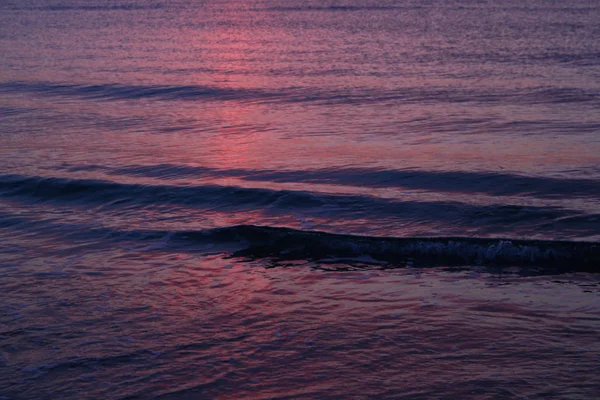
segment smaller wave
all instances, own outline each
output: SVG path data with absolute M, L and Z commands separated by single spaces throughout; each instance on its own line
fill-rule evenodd
M 226 100 L 235 100 L 265 98 L 272 98 L 277 96 L 259 90 L 245 89 L 237 89 L 195 85 L 170 86 L 166 85 L 137 85 L 115 84 L 82 85 L 76 84 L 58 84 L 42 82 L 33 83 L 19 82 L 0 83 L 0 92 L 17 93 L 24 92 L 58 96 L 74 96 L 97 100 L 132 100 L 148 98 L 159 98 L 167 100 L 203 99 Z
M 11 107 L 0 107 L 0 117 L 4 118 L 22 114 L 27 113 L 31 111 L 30 109 L 19 108 Z
M 66 97 L 77 97 L 93 100 L 136 100 L 148 98 L 155 98 L 163 100 L 189 100 L 244 101 L 270 103 L 274 102 L 285 103 L 314 103 L 320 105 L 390 103 L 414 104 L 435 103 L 468 103 L 472 102 L 480 104 L 558 104 L 577 103 L 594 106 L 600 106 L 600 93 L 595 89 L 562 88 L 558 89 L 543 87 L 510 90 L 506 89 L 450 89 L 446 87 L 409 87 L 390 89 L 317 89 L 306 87 L 289 87 L 271 91 L 255 88 L 235 88 L 195 85 L 134 85 L 110 83 L 93 85 L 75 84 L 64 84 L 44 82 L 2 82 L 0 86 L 0 93 L 33 93 L 43 95 Z
M 537 103 L 546 104 L 558 104 L 581 103 L 597 102 L 600 98 L 600 95 L 597 91 L 587 90 L 576 88 L 538 88 L 540 89 L 531 90 L 524 92 L 523 99 L 528 103 L 533 104 Z
M 380 11 L 403 10 L 414 10 L 424 8 L 421 6 L 397 6 L 391 5 L 387 6 L 381 5 L 374 5 L 354 6 L 346 5 L 314 6 L 308 5 L 306 6 L 290 6 L 270 7 L 263 9 L 256 9 L 259 10 L 287 12 L 293 11 L 320 12 L 324 11 L 326 12 L 345 11 L 349 12 L 354 11 Z
M 582 214 L 576 211 L 552 206 L 540 207 L 536 206 L 496 204 L 478 205 L 447 201 L 416 201 L 382 198 L 366 195 L 331 194 L 296 190 L 277 190 L 265 188 L 248 188 L 236 186 L 204 185 L 191 186 L 149 185 L 96 180 L 34 177 L 15 175 L 0 175 L 0 195 L 9 198 L 16 198 L 26 202 L 68 203 L 86 207 L 93 204 L 105 205 L 111 209 L 125 206 L 160 207 L 164 205 L 172 205 L 223 212 L 259 211 L 264 214 L 283 215 L 297 214 L 323 216 L 330 220 L 348 220 L 363 218 L 373 221 L 423 221 L 450 222 L 454 225 L 471 226 L 484 226 L 493 230 L 507 225 L 516 226 L 532 226 Z
M 11 10 L 44 11 L 124 11 L 147 10 L 155 10 L 165 8 L 165 4 L 161 3 L 149 4 L 129 4 L 124 4 L 89 5 L 77 5 L 63 4 L 42 6 L 26 7 L 21 6 L 8 8 Z
M 143 361 L 147 359 L 156 357 L 158 353 L 151 350 L 143 349 L 128 353 L 97 357 L 71 357 L 54 362 L 38 365 L 29 365 L 22 369 L 23 372 L 35 374 L 36 377 L 49 373 L 65 370 L 73 371 L 76 370 L 82 370 L 87 371 L 91 369 L 96 369 L 102 367 L 119 365 L 120 364 L 130 364 Z
M 495 196 L 527 195 L 542 198 L 563 198 L 567 196 L 577 196 L 593 198 L 600 198 L 600 182 L 592 179 L 575 179 L 548 177 L 532 177 L 499 172 L 399 170 L 364 168 L 342 168 L 310 170 L 288 170 L 280 171 L 264 169 L 219 169 L 202 166 L 191 166 L 171 164 L 157 164 L 155 165 L 134 165 L 115 168 L 108 168 L 101 166 L 89 166 L 85 168 L 103 170 L 122 175 L 151 177 L 167 179 L 177 177 L 181 178 L 188 177 L 228 177 L 254 181 L 291 183 L 302 182 L 324 184 L 333 184 L 380 188 L 405 188 L 464 193 L 483 193 Z M 77 167 L 73 167 L 70 171 L 75 171 Z

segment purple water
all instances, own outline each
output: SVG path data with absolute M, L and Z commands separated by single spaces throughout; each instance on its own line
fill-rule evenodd
M 475 398 L 595 398 L 600 391 L 600 276 L 600 29 L 600 6 L 591 1 L 325 1 L 141 1 L 28 0 L 1 2 L 0 9 L 0 399 L 163 398 Z

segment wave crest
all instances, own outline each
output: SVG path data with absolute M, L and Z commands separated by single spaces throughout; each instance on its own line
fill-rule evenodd
M 404 266 L 410 263 L 429 265 L 471 265 L 475 264 L 492 265 L 533 266 L 579 271 L 600 272 L 600 244 L 592 242 L 551 241 L 535 240 L 518 240 L 498 238 L 428 237 L 380 237 L 351 235 L 299 230 L 287 228 L 246 225 L 239 225 L 200 232 L 183 232 L 173 236 L 173 241 L 212 241 L 221 242 L 230 241 L 247 243 L 246 247 L 233 253 L 233 257 L 270 258 L 281 260 L 310 259 L 318 261 L 334 257 L 341 258 L 369 257 L 374 260 L 395 266 Z

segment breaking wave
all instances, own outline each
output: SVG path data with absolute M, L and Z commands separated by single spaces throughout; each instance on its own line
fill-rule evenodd
M 427 238 L 371 237 L 299 230 L 287 228 L 242 225 L 225 228 L 215 229 L 208 232 L 187 232 L 178 234 L 174 239 L 183 238 L 190 240 L 209 237 L 212 239 L 245 241 L 249 246 L 234 253 L 234 256 L 286 259 L 308 259 L 319 260 L 335 258 L 354 258 L 363 263 L 382 262 L 387 264 L 404 266 L 418 264 L 452 265 L 459 264 L 498 264 L 505 265 L 554 267 L 569 270 L 600 272 L 600 243 L 585 242 L 493 239 L 450 237 L 437 237 Z
M 265 259 L 276 261 L 306 260 L 324 264 L 341 263 L 347 265 L 364 267 L 391 268 L 443 266 L 497 266 L 526 267 L 539 273 L 586 272 L 600 273 L 600 242 L 514 239 L 504 238 L 442 237 L 391 237 L 344 234 L 273 226 L 237 225 L 197 230 L 169 230 L 135 229 L 131 230 L 66 223 L 60 220 L 35 221 L 25 217 L 0 214 L 0 227 L 31 231 L 38 235 L 102 242 L 128 246 L 141 246 L 142 251 L 206 253 L 228 254 L 231 258 L 241 258 L 246 260 Z

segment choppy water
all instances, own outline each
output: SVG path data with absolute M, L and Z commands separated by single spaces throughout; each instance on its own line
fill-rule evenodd
M 600 390 L 600 276 L 600 6 L 594 1 L 291 1 L 141 1 L 26 0 L 0 2 L 0 371 L 0 398 L 593 398 Z

